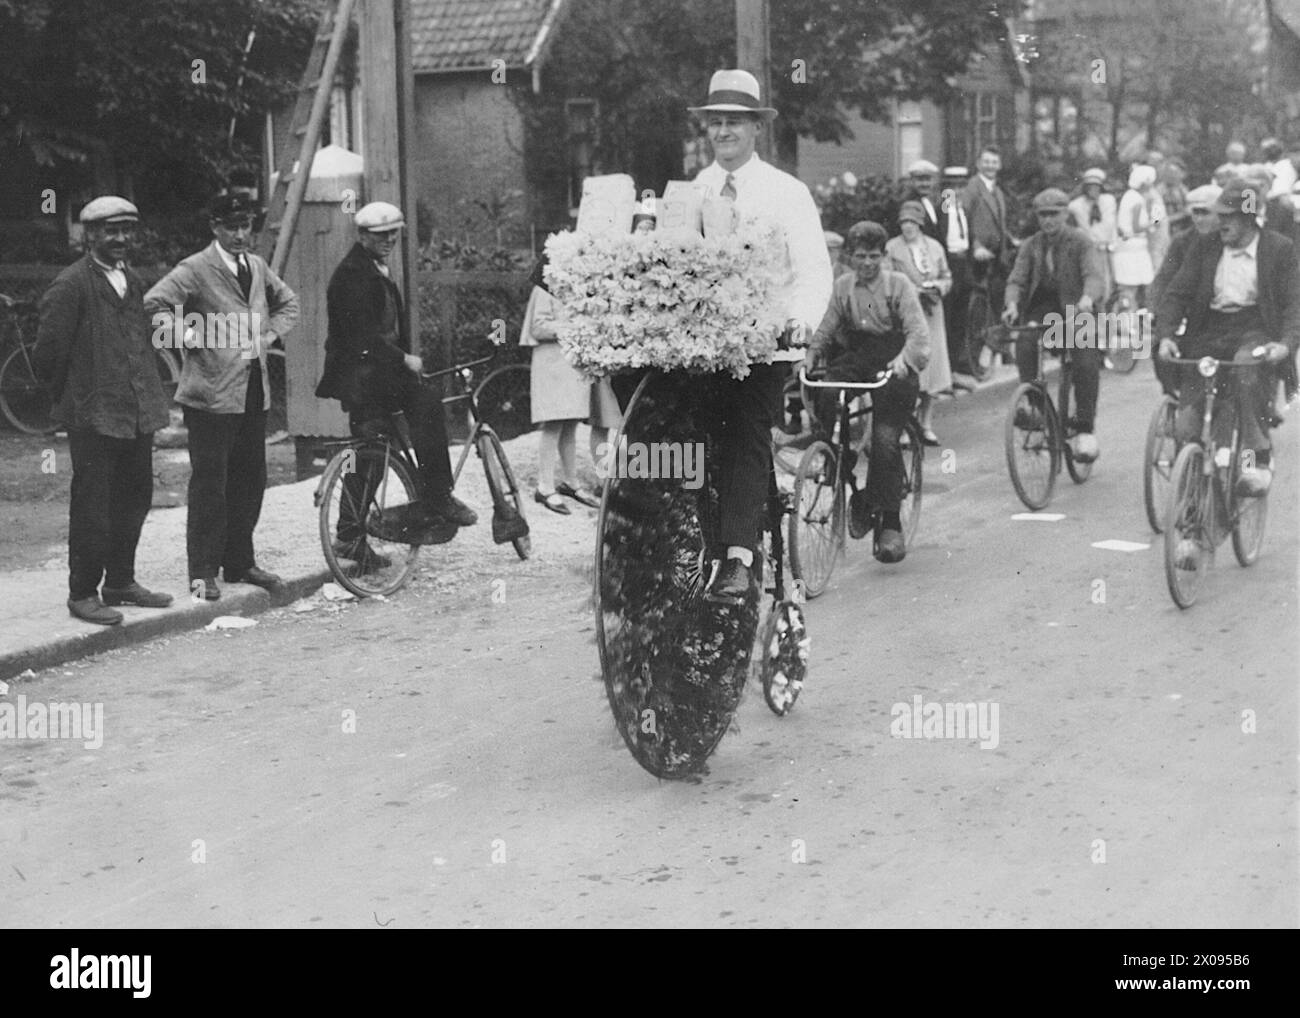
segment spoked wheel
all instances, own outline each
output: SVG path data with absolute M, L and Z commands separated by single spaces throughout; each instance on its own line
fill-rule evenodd
M 968 363 L 973 377 L 978 381 L 985 380 L 991 373 L 997 353 L 987 342 L 988 331 L 994 324 L 988 293 L 981 289 L 973 290 L 969 300 L 966 327 L 966 346 Z
M 1153 413 L 1148 429 L 1144 451 L 1143 482 L 1144 503 L 1149 524 L 1154 532 L 1161 534 L 1167 510 L 1173 463 L 1177 454 L 1177 446 L 1175 436 L 1175 417 L 1178 403 L 1167 394 Z
M 775 603 L 768 613 L 761 629 L 756 652 L 759 678 L 767 705 L 777 716 L 783 716 L 792 709 L 801 691 L 806 673 L 810 643 L 802 611 L 798 604 L 788 601 Z
M 319 532 L 325 559 L 336 581 L 357 596 L 391 595 L 405 585 L 415 570 L 420 546 L 409 542 L 416 529 L 412 515 L 417 502 L 417 486 L 404 461 L 378 447 L 347 447 L 332 459 L 323 476 L 319 492 Z
M 1011 480 L 1019 498 L 1031 510 L 1042 510 L 1050 501 L 1060 464 L 1059 426 L 1054 411 L 1041 387 L 1025 382 L 1016 391 L 1005 425 L 1005 452 Z
M 155 359 L 167 404 L 169 408 L 175 401 L 175 394 L 179 386 L 181 365 L 177 354 L 167 349 L 160 349 L 155 352 Z
M 1188 608 L 1194 603 L 1205 581 L 1214 554 L 1212 479 L 1204 474 L 1205 454 L 1200 444 L 1190 443 L 1179 452 L 1172 469 L 1170 498 L 1164 528 L 1164 562 L 1167 585 L 1172 598 L 1180 608 Z
M 484 430 L 477 441 L 477 452 L 483 462 L 494 509 L 492 525 L 494 542 L 501 543 L 508 539 L 521 560 L 527 560 L 531 551 L 531 539 L 524 511 L 523 498 L 500 440 L 494 431 Z
M 53 402 L 46 386 L 36 378 L 29 360 L 29 350 L 20 347 L 13 350 L 0 367 L 0 411 L 12 426 L 24 433 L 36 435 L 47 434 L 55 429 L 51 417 Z
M 793 495 L 793 510 L 789 517 L 788 534 L 791 573 L 794 579 L 803 583 L 806 596 L 812 598 L 824 593 L 839 555 L 843 552 L 845 529 L 845 487 L 838 475 L 836 453 L 828 443 L 818 440 L 805 451 L 796 474 Z
M 1235 487 L 1238 471 L 1233 471 L 1233 492 L 1230 497 L 1229 506 L 1230 517 L 1233 521 L 1231 536 L 1234 553 L 1241 567 L 1248 567 L 1257 560 L 1263 543 L 1267 516 L 1268 496 L 1245 498 L 1235 495 Z M 1240 455 L 1236 460 L 1240 464 Z
M 718 552 L 717 468 L 704 417 L 711 404 L 705 380 L 655 373 L 643 379 L 629 403 L 617 442 L 703 442 L 707 462 L 702 486 L 691 490 L 678 478 L 653 479 L 612 476 L 606 479 L 598 524 L 595 570 L 596 632 L 603 677 L 616 727 L 637 763 L 659 778 L 684 779 L 699 773 L 729 727 L 744 688 L 758 624 L 758 584 L 739 605 L 712 604 L 703 598 Z
M 903 528 L 902 532 L 906 547 L 911 549 L 918 528 L 921 511 L 924 447 L 919 426 L 915 421 L 909 419 L 905 431 L 907 443 L 902 449 L 903 467 L 904 472 L 900 506 L 900 515 Z
M 521 364 L 515 364 L 501 367 L 487 375 L 475 390 L 475 398 L 479 419 L 490 425 L 504 442 L 532 430 L 530 390 L 531 380 L 530 366 Z
M 1094 461 L 1084 461 L 1076 458 L 1067 440 L 1062 445 L 1062 454 L 1069 474 L 1074 484 L 1083 484 L 1089 479 L 1094 465 Z

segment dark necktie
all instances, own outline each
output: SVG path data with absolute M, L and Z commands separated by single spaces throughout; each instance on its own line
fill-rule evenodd
M 721 191 L 721 197 L 734 201 L 737 197 L 737 193 L 734 184 L 734 174 L 728 173 L 723 187 Z
M 1098 201 L 1094 199 L 1091 203 L 1090 214 L 1090 224 L 1095 224 L 1101 222 L 1101 214 Z
M 237 264 L 238 270 L 237 274 L 239 286 L 245 301 L 248 301 L 251 290 L 251 271 L 245 258 L 241 255 L 238 260 Z

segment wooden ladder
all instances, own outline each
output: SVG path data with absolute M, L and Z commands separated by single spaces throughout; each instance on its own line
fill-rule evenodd
M 346 39 L 355 0 L 331 0 L 324 8 L 309 58 L 300 83 L 291 120 L 277 167 L 278 177 L 268 203 L 266 223 L 258 239 L 257 250 L 268 260 L 273 273 L 282 276 L 288 256 L 328 107 L 336 72 Z

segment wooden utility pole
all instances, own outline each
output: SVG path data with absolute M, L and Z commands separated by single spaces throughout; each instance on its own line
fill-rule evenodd
M 737 40 L 737 68 L 751 72 L 757 79 L 760 85 L 762 105 L 773 106 L 771 86 L 769 30 L 769 0 L 735 0 Z M 774 125 L 769 123 L 757 140 L 757 152 L 764 161 L 772 162 L 775 150 Z

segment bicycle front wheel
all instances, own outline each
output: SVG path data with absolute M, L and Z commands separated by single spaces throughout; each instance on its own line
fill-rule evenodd
M 818 440 L 806 450 L 797 469 L 793 492 L 793 508 L 788 525 L 789 554 L 792 577 L 803 584 L 805 595 L 812 599 L 824 592 L 837 561 L 844 548 L 845 486 L 839 476 L 836 452 L 828 443 Z
M 1035 511 L 1041 510 L 1050 502 L 1060 464 L 1060 435 L 1055 412 L 1042 388 L 1032 383 L 1022 383 L 1016 391 L 1005 424 L 1004 444 L 1009 473 L 1016 493 L 1026 507 Z
M 503 530 L 502 536 L 509 534 L 518 534 L 508 538 L 519 558 L 526 561 L 531 551 L 531 538 L 529 534 L 520 490 L 499 437 L 491 429 L 483 429 L 477 441 L 477 452 L 483 463 L 494 508 L 493 530 L 495 538 L 498 531 Z
M 1149 524 L 1155 533 L 1161 533 L 1168 505 L 1173 463 L 1178 451 L 1175 436 L 1175 417 L 1178 403 L 1167 394 L 1153 412 L 1149 425 L 1144 449 L 1143 478 L 1144 503 Z
M 1167 584 L 1171 597 L 1180 608 L 1186 609 L 1194 603 L 1203 587 L 1214 552 L 1212 478 L 1205 473 L 1205 452 L 1199 444 L 1189 443 L 1177 454 L 1171 474 L 1171 493 L 1164 529 L 1164 562 Z
M 986 380 L 991 374 L 997 352 L 987 344 L 987 332 L 994 323 L 988 293 L 980 288 L 971 292 L 967 308 L 966 331 L 966 347 L 968 363 L 973 377 L 978 381 Z
M 900 510 L 903 537 L 907 548 L 912 547 L 918 528 L 921 511 L 924 447 L 919 426 L 916 421 L 910 419 L 906 426 L 908 445 L 902 449 L 903 467 L 904 471 Z
M 13 427 L 22 432 L 34 435 L 48 434 L 55 429 L 51 417 L 53 403 L 47 387 L 37 379 L 31 366 L 28 348 L 19 347 L 13 350 L 0 367 L 0 411 Z
M 404 460 L 382 446 L 364 446 L 343 448 L 328 464 L 319 489 L 319 532 L 325 559 L 338 584 L 360 597 L 394 594 L 408 582 L 416 567 L 420 546 L 409 539 L 418 527 L 412 516 L 418 501 L 416 481 Z

